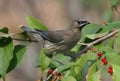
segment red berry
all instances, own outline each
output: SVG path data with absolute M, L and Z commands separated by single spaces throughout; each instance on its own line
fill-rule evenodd
M 53 74 L 53 70 L 50 69 L 49 72 L 51 74 Z
M 107 60 L 103 61 L 104 66 L 105 65 L 108 64 Z
M 112 70 L 113 68 L 114 67 L 110 66 L 107 68 Z
M 62 76 L 62 74 L 60 73 L 58 73 L 58 76 Z
M 105 57 L 100 60 L 102 61 L 104 65 L 108 64 L 108 63 Z
M 102 62 L 106 61 L 106 58 L 102 58 L 101 60 Z
M 108 69 L 108 73 L 111 74 L 113 73 L 113 70 L 112 69 Z
M 99 52 L 97 54 L 99 57 L 103 55 L 101 54 L 103 53 Z

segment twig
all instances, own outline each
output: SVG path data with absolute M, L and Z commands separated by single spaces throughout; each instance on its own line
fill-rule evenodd
M 54 73 L 58 71 L 57 67 L 53 72 L 53 73 L 48 76 L 46 80 L 42 80 L 45 81 L 49 81 L 49 80 L 52 76 Z
M 108 38 L 109 38 L 115 34 L 118 33 L 119 30 L 115 30 L 115 31 L 110 33 L 107 35 L 96 40 L 90 43 L 81 51 L 77 54 L 75 55 L 74 56 L 70 61 L 72 61 L 76 60 L 76 58 L 80 57 L 84 52 L 85 54 L 85 50 L 86 51 L 92 46 Z
M 115 7 L 117 6 L 113 6 L 113 7 L 118 14 L 120 15 L 120 11 Z
M 13 40 L 22 41 L 33 42 L 39 42 L 36 40 L 30 40 L 32 39 L 26 40 L 24 39 L 12 38 Z

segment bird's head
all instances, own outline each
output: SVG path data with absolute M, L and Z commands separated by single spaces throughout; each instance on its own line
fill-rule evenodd
M 80 30 L 85 26 L 89 24 L 90 24 L 90 22 L 81 20 L 77 20 L 73 21 L 73 28 L 79 28 Z

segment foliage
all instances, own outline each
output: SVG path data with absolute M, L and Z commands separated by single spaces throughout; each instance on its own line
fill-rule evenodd
M 11 37 L 9 37 L 9 34 L 7 34 L 8 36 L 7 37 L 5 36 L 6 37 L 2 36 L 4 35 L 0 36 L 0 75 L 3 79 L 5 81 L 6 74 L 14 69 L 18 64 L 18 62 L 19 64 L 21 60 L 23 55 L 24 55 L 25 51 L 25 49 L 26 49 L 24 45 L 15 45 L 14 47 L 13 42 L 13 41 Z M 3 28 L 1 28 L 0 31 L 1 32 L 5 34 L 9 32 L 7 31 L 9 30 L 5 27 Z
M 40 65 L 39 65 L 41 69 L 45 72 L 50 68 L 54 70 L 55 69 L 57 68 L 58 69 L 58 73 L 63 73 L 63 75 L 61 81 L 66 81 L 70 80 L 77 81 L 81 81 L 86 75 L 86 80 L 89 81 L 100 81 L 101 75 L 102 72 L 104 76 L 110 74 L 107 71 L 108 66 L 111 65 L 113 66 L 113 74 L 110 76 L 114 79 L 112 80 L 118 81 L 119 78 L 118 77 L 119 74 L 115 74 L 117 73 L 116 70 L 119 71 L 118 68 L 120 68 L 119 58 L 120 59 L 119 51 L 120 43 L 119 45 L 120 31 L 117 35 L 117 37 L 114 36 L 109 39 L 109 41 L 106 40 L 94 46 L 95 50 L 96 49 L 95 53 L 93 50 L 88 50 L 88 52 L 84 54 L 79 58 L 75 61 L 73 62 L 69 62 L 70 58 L 71 57 L 65 56 L 62 54 L 57 54 L 57 58 L 65 65 L 61 66 L 60 64 L 53 60 L 47 57 L 44 52 L 44 48 L 42 51 L 40 55 Z M 108 34 L 114 30 L 117 29 L 119 29 L 120 25 L 120 21 L 114 21 L 114 22 L 103 24 L 93 24 L 87 25 L 87 26 L 83 28 L 82 32 L 82 36 L 80 41 L 90 43 L 90 42 L 95 40 Z M 78 51 L 82 51 L 78 48 L 82 48 L 81 47 L 80 45 L 76 45 L 71 51 L 77 53 Z M 108 63 L 106 64 L 105 64 L 100 60 L 105 57 L 106 58 Z M 102 54 L 102 56 L 100 58 L 97 54 L 97 52 L 101 52 Z M 118 49 L 115 49 L 116 46 Z M 106 42 L 106 43 L 103 42 L 107 41 Z M 86 40 L 87 38 L 87 42 Z

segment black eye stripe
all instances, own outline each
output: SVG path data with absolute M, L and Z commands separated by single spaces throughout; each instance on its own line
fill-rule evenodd
M 77 21 L 78 25 L 79 24 L 87 23 L 87 21 Z

